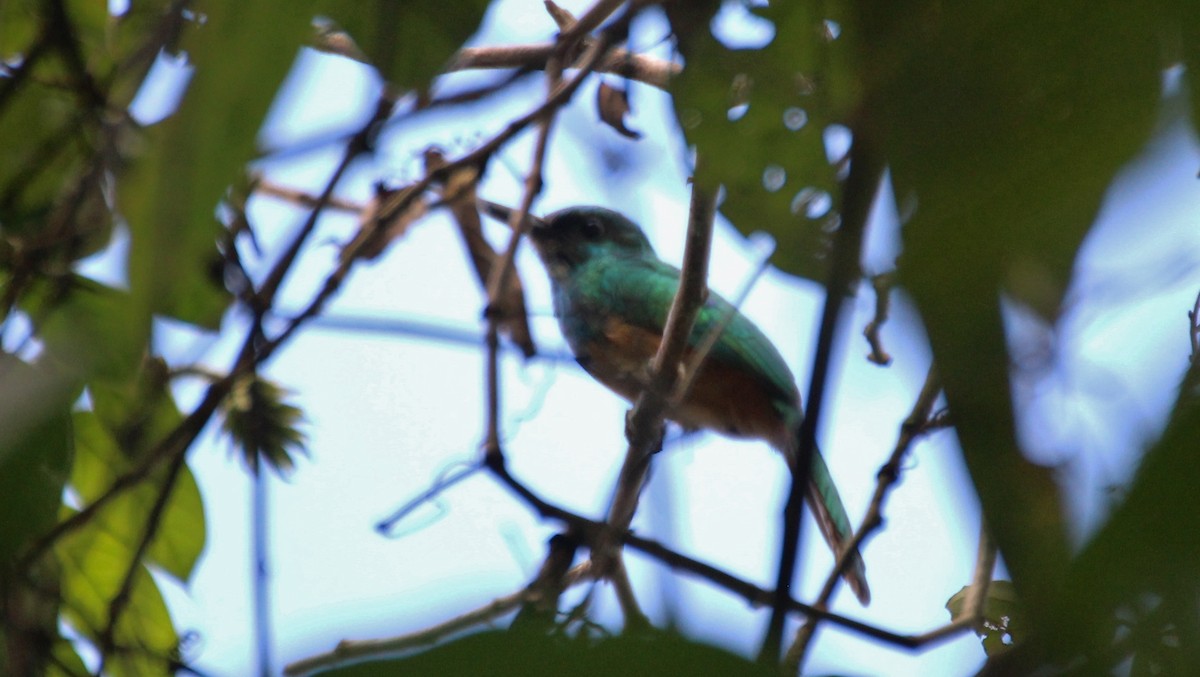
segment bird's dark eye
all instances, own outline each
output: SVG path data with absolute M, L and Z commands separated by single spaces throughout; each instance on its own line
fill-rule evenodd
M 593 218 L 587 218 L 583 224 L 583 231 L 586 237 L 590 239 L 599 239 L 604 233 L 604 228 L 599 219 Z

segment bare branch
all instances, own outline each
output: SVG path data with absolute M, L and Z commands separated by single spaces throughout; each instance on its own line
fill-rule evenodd
M 487 319 L 486 428 L 484 447 L 486 457 L 498 464 L 503 464 L 503 453 L 500 442 L 499 421 L 499 354 L 498 329 L 503 317 L 501 302 L 515 267 L 515 255 L 524 233 L 526 219 L 534 200 L 543 186 L 542 171 L 555 108 L 547 107 L 537 119 L 539 127 L 530 170 L 526 177 L 522 198 L 518 207 L 509 215 L 510 239 L 506 248 L 496 265 L 492 266 L 486 281 L 487 301 L 484 314 Z M 555 93 L 563 88 L 558 58 L 553 56 L 547 66 L 547 102 L 555 100 Z M 581 82 L 582 75 L 574 81 Z
M 927 431 L 931 413 L 940 391 L 940 385 L 932 365 L 928 371 L 924 384 L 911 411 L 900 427 L 900 433 L 888 461 L 881 467 L 877 475 L 877 485 L 866 514 L 852 539 L 843 547 L 814 604 L 818 608 L 825 609 L 838 581 L 867 537 L 882 526 L 884 503 L 892 488 L 899 478 L 902 463 L 914 441 Z M 819 621 L 811 617 L 799 630 L 784 659 L 785 669 L 791 674 L 798 672 Z
M 323 209 L 333 199 L 333 192 L 354 159 L 373 148 L 376 136 L 380 128 L 390 115 L 394 105 L 394 100 L 385 94 L 380 97 L 377 103 L 376 110 L 370 121 L 352 138 L 346 149 L 343 159 L 334 172 L 308 218 L 289 244 L 258 291 L 260 301 L 273 298 L 292 268 L 293 263 L 301 250 L 304 244 L 315 228 Z
M 783 514 L 783 534 L 776 580 L 776 601 L 758 656 L 760 663 L 773 664 L 778 662 L 787 610 L 784 603 L 788 595 L 798 561 L 804 499 L 810 479 L 812 457 L 816 448 L 816 434 L 824 403 L 825 387 L 846 293 L 860 274 L 860 261 L 863 233 L 884 168 L 882 156 L 862 129 L 855 128 L 850 152 L 851 164 L 844 191 L 843 223 L 833 237 L 832 258 L 810 381 L 806 409 L 797 434 L 796 463 L 791 465 L 792 479 L 789 495 Z
M 529 597 L 528 589 L 522 590 L 496 599 L 484 606 L 415 633 L 379 640 L 342 640 L 332 652 L 314 656 L 289 664 L 284 671 L 284 675 L 302 675 L 330 668 L 371 657 L 394 653 L 409 649 L 431 645 L 451 635 L 494 620 L 503 615 L 514 610 Z
M 433 500 L 442 493 L 473 475 L 484 467 L 481 463 L 476 462 L 470 464 L 454 473 L 443 473 L 432 486 L 406 502 L 387 517 L 377 523 L 375 527 L 376 531 L 383 535 L 389 535 L 394 527 L 421 506 Z
M 650 628 L 652 624 L 648 618 L 641 609 L 624 563 L 624 558 L 615 558 L 613 567 L 608 576 L 608 580 L 612 583 L 614 591 L 623 615 L 625 632 L 638 632 Z
M 515 256 L 526 227 L 527 216 L 535 198 L 540 192 L 544 183 L 542 175 L 549 136 L 557 106 L 568 99 L 607 48 L 607 39 L 599 39 L 591 44 L 583 59 L 585 67 L 569 84 L 561 81 L 560 54 L 573 47 L 568 41 L 560 41 L 559 50 L 547 61 L 547 100 L 531 120 L 538 120 L 539 127 L 530 170 L 526 177 L 523 194 L 518 208 L 509 215 L 509 224 L 512 234 L 503 255 L 490 268 L 486 282 L 487 295 L 486 368 L 486 398 L 484 456 L 486 464 L 496 473 L 511 480 L 504 467 L 505 462 L 499 434 L 499 357 L 498 328 L 504 317 L 502 302 L 511 286 L 509 281 L 515 273 Z M 542 608 L 557 608 L 558 598 L 563 589 L 561 585 L 546 583 L 539 586 L 539 603 Z M 542 568 L 549 575 L 561 569 L 554 564 L 555 553 L 553 549 Z
M 320 204 L 320 197 L 303 191 L 276 183 L 264 177 L 257 178 L 255 192 L 264 195 L 274 197 L 299 206 L 311 209 Z M 331 196 L 326 205 L 331 209 L 352 213 L 361 213 L 366 206 L 341 198 Z
M 532 45 L 464 48 L 455 55 L 447 68 L 447 72 L 473 69 L 544 68 L 550 56 L 555 51 L 555 42 Z M 682 67 L 678 64 L 642 54 L 634 54 L 622 48 L 612 48 L 591 70 L 601 73 L 607 73 L 647 84 L 663 90 L 667 89 L 671 80 L 682 72 Z M 595 39 L 586 37 L 582 43 L 585 51 Z M 578 62 L 567 65 L 567 69 L 580 67 Z
M 776 601 L 776 594 L 707 563 L 697 560 L 653 540 L 641 537 L 628 531 L 618 535 L 623 543 L 677 571 L 690 573 L 740 597 L 752 606 L 759 607 L 770 605 Z M 887 643 L 908 648 L 918 648 L 950 636 L 955 632 L 971 628 L 969 623 L 953 629 L 944 627 L 921 635 L 903 635 L 795 600 L 788 595 L 783 603 L 789 611 L 797 612 L 832 623 L 855 633 Z M 609 527 L 547 502 L 522 484 L 502 466 L 489 466 L 498 479 L 544 518 L 552 518 L 566 523 L 583 543 L 594 544 Z M 587 567 L 588 574 L 595 575 L 595 567 Z
M 727 327 L 743 304 L 756 283 L 769 265 L 771 251 L 763 255 L 735 298 L 731 300 L 730 306 L 709 330 L 695 348 L 683 368 L 682 375 L 671 398 L 673 406 L 681 402 L 689 392 L 701 367 Z
M 661 443 L 663 417 L 669 396 L 679 379 L 680 365 L 697 315 L 707 296 L 707 272 L 715 204 L 715 191 L 694 181 L 689 220 L 687 241 L 679 286 L 666 320 L 662 341 L 651 364 L 648 385 L 629 412 L 627 433 L 629 445 L 607 522 L 615 534 L 626 531 L 631 523 L 649 466 L 649 458 L 654 446 Z M 599 552 L 593 553 L 603 572 L 608 555 L 602 542 Z
M 990 584 L 995 566 L 997 553 L 995 544 L 992 540 L 986 524 L 981 522 L 978 549 L 972 580 L 971 591 L 967 598 L 965 615 L 972 623 L 972 627 L 978 631 L 982 629 L 983 616 Z

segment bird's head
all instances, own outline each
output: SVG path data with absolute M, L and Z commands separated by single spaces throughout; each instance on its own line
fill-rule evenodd
M 557 278 L 567 274 L 596 256 L 614 256 L 636 258 L 656 256 L 646 236 L 636 224 L 620 213 L 599 206 L 578 206 L 557 211 L 544 218 L 529 217 L 529 236 L 552 277 Z M 498 219 L 508 222 L 512 209 L 493 203 L 481 202 L 485 212 Z

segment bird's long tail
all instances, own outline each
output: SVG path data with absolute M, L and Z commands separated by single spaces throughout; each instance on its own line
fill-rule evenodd
M 853 537 L 853 532 L 847 513 L 826 463 L 819 450 L 814 449 L 809 482 L 806 493 L 807 503 L 812 510 L 821 532 L 836 558 Z M 857 548 L 842 576 L 860 602 L 865 606 L 869 604 L 871 596 L 865 572 L 865 564 Z M 794 465 L 795 453 L 792 449 L 787 455 L 790 465 Z

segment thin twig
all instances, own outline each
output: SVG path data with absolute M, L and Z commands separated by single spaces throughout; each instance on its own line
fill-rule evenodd
M 482 166 L 496 151 L 531 124 L 539 121 L 549 112 L 563 105 L 593 71 L 600 58 L 607 50 L 607 40 L 603 33 L 585 54 L 578 65 L 579 72 L 573 78 L 561 82 L 551 95 L 535 109 L 511 122 L 501 131 L 471 152 L 426 175 L 422 180 L 414 184 L 412 192 L 380 208 L 380 222 L 386 222 L 405 209 L 413 198 L 426 190 L 436 181 L 445 181 L 455 170 L 470 166 Z
M 715 203 L 715 191 L 694 181 L 690 210 L 687 239 L 679 286 L 668 314 L 661 343 L 650 366 L 648 385 L 638 397 L 628 417 L 629 445 L 609 514 L 608 524 L 615 533 L 625 532 L 632 521 L 644 481 L 649 468 L 649 458 L 654 446 L 661 443 L 663 418 L 669 394 L 673 392 L 678 381 L 681 362 L 696 318 L 707 296 L 707 276 Z M 604 571 L 608 554 L 601 543 L 601 551 L 592 555 Z
M 676 571 L 690 573 L 738 596 L 754 607 L 768 606 L 776 601 L 776 594 L 716 567 L 688 556 L 658 542 L 627 531 L 618 536 L 625 545 L 637 550 Z M 921 635 L 904 635 L 800 602 L 788 596 L 783 603 L 788 610 L 826 621 L 867 637 L 906 648 L 918 648 L 951 635 L 958 630 L 970 628 L 969 624 L 957 629 L 944 627 Z M 492 467 L 494 475 L 542 517 L 559 520 L 567 524 L 583 543 L 594 543 L 607 526 L 547 502 L 511 475 L 503 466 Z M 595 568 L 589 568 L 589 572 L 595 573 Z
M 521 609 L 512 621 L 511 628 L 522 628 L 542 632 L 550 630 L 555 623 L 558 611 L 559 598 L 568 585 L 567 579 L 578 548 L 579 543 L 568 528 L 567 533 L 554 535 L 548 542 L 548 551 L 536 577 L 526 588 L 528 595 Z
M 527 45 L 463 48 L 452 57 L 446 71 L 510 68 L 544 68 L 553 54 L 563 54 L 561 47 L 578 41 L 578 46 L 585 51 L 591 48 L 595 39 L 587 35 L 618 9 L 623 0 L 601 0 L 577 20 L 552 2 L 546 2 L 547 10 L 560 28 L 560 38 L 553 43 Z M 610 73 L 651 85 L 664 90 L 669 86 L 670 80 L 683 70 L 679 64 L 645 55 L 631 53 L 624 49 L 616 48 L 607 51 L 606 56 L 588 69 L 603 73 Z M 569 59 L 562 64 L 563 68 L 575 68 L 587 60 L 581 57 L 577 59 Z M 626 23 L 633 13 L 632 9 L 620 22 Z
M 671 399 L 672 406 L 682 402 L 689 392 L 704 362 L 740 308 L 745 302 L 755 285 L 769 265 L 771 251 L 761 257 L 753 271 L 727 309 L 710 328 L 693 350 L 682 370 L 682 374 Z
M 576 20 L 573 14 L 560 6 L 552 0 L 544 0 L 544 4 L 545 8 L 557 25 L 560 31 L 565 31 L 575 24 Z
M 544 184 L 542 175 L 550 133 L 558 107 L 568 100 L 606 48 L 608 40 L 596 40 L 584 58 L 585 69 L 570 83 L 562 83 L 561 54 L 573 46 L 564 40 L 547 62 L 547 98 L 537 119 L 538 129 L 530 170 L 526 176 L 522 197 L 517 209 L 509 215 L 510 238 L 502 256 L 490 267 L 485 285 L 487 294 L 486 319 L 486 397 L 484 455 L 487 465 L 496 473 L 507 474 L 504 468 L 505 462 L 500 440 L 499 353 L 498 330 L 503 319 L 502 302 L 511 286 L 509 281 L 515 273 L 515 256 L 525 230 L 527 215 Z M 556 581 L 539 583 L 537 605 L 541 610 L 556 609 L 563 586 Z M 565 569 L 558 564 L 562 554 L 552 549 L 541 569 L 548 576 Z
M 293 266 L 306 238 L 315 227 L 317 219 L 352 160 L 370 147 L 370 136 L 390 111 L 390 101 L 385 111 L 383 101 L 373 121 L 356 137 L 360 142 L 350 144 L 343 159 L 329 180 L 320 200 L 286 251 L 274 265 L 262 287 L 258 290 L 255 327 L 249 332 L 235 366 L 225 378 L 210 385 L 201 404 L 154 449 L 140 465 L 116 480 L 107 491 L 83 509 L 57 525 L 30 550 L 22 562 L 31 564 L 66 532 L 89 522 L 99 509 L 118 495 L 139 483 L 151 474 L 158 463 L 167 458 L 171 459 L 167 476 L 149 515 L 145 531 L 119 589 L 110 603 L 108 623 L 101 633 L 100 642 L 102 660 L 113 650 L 115 629 L 121 614 L 128 603 L 134 579 L 146 551 L 160 524 L 163 510 L 186 459 L 186 450 L 215 411 L 219 403 L 232 387 L 233 381 L 267 358 L 278 344 L 259 351 L 257 337 L 261 329 L 261 323 L 287 273 Z
M 563 104 L 582 83 L 605 50 L 597 49 L 579 65 L 580 71 L 575 77 L 559 86 L 549 99 L 525 115 L 512 122 L 493 138 L 473 151 L 427 174 L 414 184 L 393 193 L 393 197 L 379 207 L 376 223 L 389 223 L 436 182 L 443 181 L 457 170 L 471 166 L 481 166 L 500 148 L 528 126 L 549 111 Z M 286 342 L 296 330 L 308 320 L 318 315 L 327 303 L 340 289 L 370 238 L 361 238 L 358 245 L 347 250 L 340 259 L 337 267 L 326 278 L 321 288 L 299 314 L 294 317 L 280 334 L 269 342 L 272 347 Z M 499 269 L 513 265 L 502 260 Z
M 447 71 L 479 69 L 542 68 L 555 48 L 555 42 L 542 44 L 490 47 L 465 48 L 456 53 Z M 614 48 L 593 67 L 594 72 L 612 74 L 665 90 L 669 87 L 671 80 L 683 71 L 679 64 L 642 54 L 634 54 L 620 48 Z M 584 50 L 590 45 L 592 38 L 586 38 L 583 44 Z M 574 64 L 567 68 L 575 68 Z
M 863 334 L 871 348 L 867 358 L 870 362 L 882 366 L 890 365 L 892 359 L 885 349 L 880 336 L 880 330 L 882 326 L 889 318 L 891 291 L 894 280 L 894 273 L 883 273 L 872 277 L 871 281 L 875 296 L 875 310 L 873 319 L 864 327 Z
M 333 192 L 352 162 L 360 155 L 373 149 L 376 137 L 382 125 L 390 115 L 395 103 L 393 99 L 385 95 L 379 98 L 372 118 L 348 143 L 342 160 L 327 183 L 305 222 L 293 238 L 265 280 L 257 293 L 260 298 L 273 298 L 293 267 L 293 263 L 314 229 L 324 207 L 328 206 L 333 197 Z
M 833 237 L 832 259 L 808 392 L 807 408 L 798 430 L 796 462 L 792 467 L 792 481 L 783 516 L 782 544 L 776 578 L 776 600 L 758 656 L 760 662 L 770 664 L 778 663 L 787 609 L 784 603 L 788 597 L 799 556 L 802 509 L 810 477 L 817 427 L 821 416 L 835 337 L 840 323 L 845 295 L 858 275 L 863 232 L 884 167 L 880 154 L 871 145 L 862 129 L 854 129 L 854 140 L 850 150 L 851 166 L 846 184 L 842 224 Z
M 379 640 L 341 641 L 333 651 L 294 662 L 285 667 L 284 675 L 302 675 L 371 657 L 395 653 L 408 649 L 434 644 L 448 636 L 491 621 L 515 609 L 529 598 L 529 593 L 525 588 L 517 592 L 496 599 L 484 606 L 415 633 Z
M 1189 323 L 1189 335 L 1191 346 L 1191 351 L 1190 360 L 1193 365 L 1200 365 L 1200 294 L 1198 294 L 1192 310 L 1188 313 Z
M 115 638 L 117 626 L 121 616 L 131 600 L 131 594 L 135 580 L 143 565 L 143 560 L 161 525 L 164 512 L 185 464 L 186 454 L 178 454 L 172 462 L 146 519 L 141 536 L 133 553 L 118 590 L 109 603 L 108 619 L 98 638 L 101 666 L 97 673 L 103 672 L 103 665 L 116 648 Z
M 967 598 L 965 608 L 965 617 L 972 622 L 972 626 L 977 632 L 981 630 L 988 593 L 995 567 L 997 553 L 995 544 L 992 540 L 986 524 L 981 520 L 977 554 L 970 591 Z
M 113 481 L 106 491 L 80 510 L 57 524 L 36 541 L 21 558 L 19 568 L 26 569 L 48 552 L 53 545 L 66 534 L 85 525 L 94 519 L 97 512 L 119 497 L 145 480 L 164 462 L 183 454 L 203 428 L 231 387 L 233 378 L 240 375 L 239 371 L 210 385 L 201 401 L 194 410 L 148 453 L 139 464 Z
M 503 464 L 503 454 L 500 441 L 499 384 L 499 343 L 498 339 L 499 325 L 502 320 L 501 302 L 513 271 L 516 252 L 524 233 L 526 217 L 543 184 L 542 174 L 549 136 L 556 108 L 546 108 L 538 122 L 538 132 L 532 159 L 532 165 L 526 177 L 522 197 L 518 207 L 510 216 L 511 235 L 504 253 L 489 272 L 489 278 L 486 282 L 487 302 L 485 313 L 487 324 L 486 344 L 487 348 L 485 434 L 484 448 L 486 456 L 494 463 Z M 554 100 L 556 91 L 562 88 L 559 62 L 555 56 L 547 65 L 547 101 Z
M 538 585 L 547 580 L 556 579 L 564 586 L 569 587 L 590 580 L 591 574 L 587 567 L 581 565 L 573 568 L 564 575 L 539 575 L 535 580 L 519 591 L 496 599 L 481 607 L 426 629 L 392 638 L 368 640 L 342 640 L 333 651 L 296 661 L 285 667 L 284 674 L 289 676 L 302 675 L 320 670 L 324 670 L 382 655 L 393 654 L 406 650 L 434 644 L 448 637 L 482 624 L 490 623 L 524 604 L 534 603 L 539 594 Z
M 408 501 L 387 517 L 377 523 L 375 527 L 376 531 L 383 535 L 387 535 L 396 525 L 418 508 L 432 500 L 445 491 L 473 475 L 484 467 L 482 463 L 472 462 L 457 472 L 439 477 L 433 485 Z
M 576 19 L 572 25 L 562 31 L 558 40 L 560 44 L 570 44 L 581 38 L 598 27 L 622 5 L 625 4 L 625 0 L 599 0 Z
M 523 234 L 524 220 L 532 203 L 531 188 L 535 193 L 541 190 L 541 172 L 535 174 L 531 171 L 526 180 L 525 193 L 517 210 L 510 216 L 511 238 L 502 258 L 488 283 L 488 299 L 497 298 L 512 271 L 516 248 Z M 573 78 L 565 82 L 555 82 L 552 92 L 541 106 L 517 121 L 521 128 L 536 120 L 541 120 L 566 102 L 580 86 L 584 77 L 591 73 L 596 63 L 609 47 L 606 35 L 602 35 L 594 41 L 581 59 L 580 72 Z M 499 147 L 494 141 L 477 149 L 471 156 L 487 157 L 493 151 L 479 152 L 491 146 Z M 540 165 L 544 151 L 535 151 L 534 158 Z M 515 123 L 495 138 L 499 139 L 516 127 Z M 544 146 L 544 142 L 539 135 L 538 146 Z M 548 135 L 549 122 L 543 127 Z M 558 72 L 557 67 L 551 66 L 551 71 Z
M 476 188 L 478 171 L 464 170 L 452 176 L 440 192 L 444 203 L 448 206 L 477 277 L 487 293 L 493 268 L 501 256 L 483 235 Z M 515 270 L 508 277 L 508 282 L 497 297 L 488 299 L 488 309 L 496 314 L 497 328 L 522 350 L 526 358 L 534 357 L 537 351 L 529 325 L 522 281 Z M 540 186 L 543 160 L 536 160 L 544 157 L 549 124 L 542 126 L 535 147 L 535 168 Z M 431 148 L 424 152 L 426 171 L 445 163 L 444 155 L 438 150 Z
M 624 631 L 629 632 L 638 632 L 651 627 L 651 622 L 642 610 L 637 598 L 622 557 L 616 558 L 607 578 L 612 584 L 624 621 Z
M 310 209 L 320 203 L 320 197 L 307 192 L 280 184 L 264 177 L 257 180 L 255 192 L 259 194 L 274 197 Z M 356 214 L 362 212 L 366 206 L 346 199 L 332 196 L 328 201 L 327 208 Z
M 922 388 L 910 412 L 901 425 L 900 432 L 889 459 L 878 471 L 875 492 L 859 527 L 851 539 L 843 547 L 814 604 L 817 608 L 826 608 L 838 581 L 849 565 L 865 540 L 883 525 L 884 504 L 892 488 L 899 479 L 902 464 L 914 441 L 928 431 L 927 427 L 933 407 L 940 392 L 940 386 L 935 369 L 931 364 Z M 799 630 L 784 659 L 784 669 L 789 674 L 798 673 L 819 622 L 817 618 L 810 618 Z

